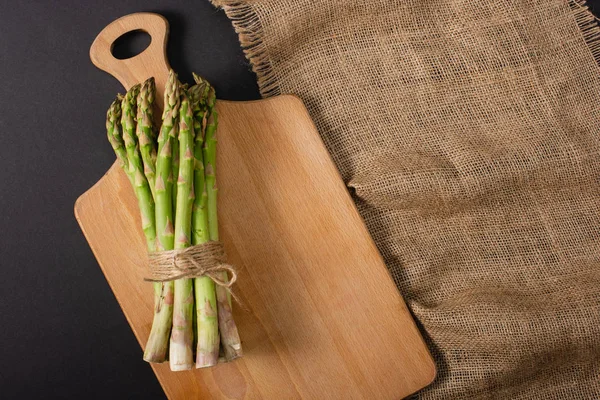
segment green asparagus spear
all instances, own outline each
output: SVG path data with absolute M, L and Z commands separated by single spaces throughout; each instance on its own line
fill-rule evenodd
M 155 193 L 156 151 L 156 146 L 153 128 L 153 106 L 155 95 L 155 82 L 153 76 L 144 82 L 137 98 L 137 127 L 136 132 L 139 144 L 140 151 L 144 167 L 144 172 L 150 186 L 154 199 Z
M 133 186 L 134 178 L 129 172 L 129 165 L 125 148 L 122 136 L 121 125 L 121 102 L 124 96 L 118 94 L 116 99 L 113 102 L 107 112 L 106 125 L 108 139 L 122 167 Z
M 177 129 L 180 99 L 179 86 L 176 74 L 171 70 L 164 94 L 164 108 L 162 118 L 163 120 L 158 139 L 158 146 L 156 166 L 155 193 L 156 199 L 156 212 L 157 246 L 159 250 L 174 250 L 174 239 L 172 189 L 173 182 L 172 171 L 172 152 L 173 138 Z M 166 359 L 173 318 L 174 286 L 173 282 L 166 282 L 162 284 L 160 293 L 155 292 L 159 297 L 159 306 L 155 308 L 153 324 L 144 355 L 144 360 L 151 362 L 164 362 Z
M 209 237 L 211 241 L 219 241 L 218 225 L 217 204 L 216 163 L 216 150 L 217 140 L 216 131 L 218 124 L 218 114 L 215 108 L 216 98 L 214 89 L 210 86 L 208 82 L 194 74 L 195 83 L 202 83 L 209 86 L 208 94 L 206 98 L 207 114 L 203 150 L 203 159 L 205 171 L 205 183 L 207 191 L 207 201 L 209 232 Z M 218 318 L 221 341 L 226 359 L 231 360 L 242 356 L 242 349 L 239 334 L 232 313 L 232 307 L 230 294 L 225 287 L 217 285 L 216 290 Z M 222 279 L 227 280 L 227 274 L 223 272 Z
M 176 213 L 175 220 L 175 240 L 174 245 L 175 249 L 183 249 L 190 246 L 192 207 L 194 200 L 194 143 L 193 116 L 186 91 L 181 91 L 181 98 L 179 132 L 180 155 L 179 172 L 177 183 Z M 175 290 L 173 317 L 173 327 L 170 344 L 170 365 L 172 371 L 188 370 L 193 368 L 194 364 L 193 349 L 194 332 L 193 325 L 194 292 L 192 279 L 179 279 L 174 282 Z
M 121 101 L 122 114 L 123 140 L 126 150 L 128 170 L 128 174 L 133 185 L 137 196 L 142 218 L 142 223 L 147 242 L 148 252 L 156 251 L 156 242 L 155 207 L 154 200 L 147 180 L 145 176 L 136 136 L 134 135 L 135 127 L 134 115 L 136 111 L 136 98 L 139 93 L 140 85 L 135 85 Z M 165 360 L 171 322 L 169 317 L 168 307 L 163 307 L 165 303 L 172 303 L 172 296 L 162 283 L 154 283 L 155 297 L 155 314 L 151 336 L 143 359 L 153 362 L 161 362 Z M 166 332 L 166 339 L 156 340 L 158 331 Z
M 194 182 L 195 198 L 193 206 L 192 223 L 192 244 L 197 245 L 209 241 L 207 203 L 207 194 L 204 175 L 204 168 L 202 151 L 203 143 L 203 123 L 206 110 L 205 98 L 207 86 L 202 84 L 192 86 L 189 90 L 190 100 L 194 115 L 194 128 L 195 136 L 194 155 L 195 159 L 194 172 Z M 218 361 L 220 340 L 219 334 L 215 286 L 213 280 L 208 277 L 197 277 L 194 281 L 197 326 L 196 367 L 201 368 L 216 365 Z
M 140 89 L 140 85 L 135 85 L 130 89 L 122 100 L 121 105 L 122 114 L 121 119 L 123 141 L 125 145 L 128 163 L 129 174 L 133 180 L 134 188 L 140 208 L 142 222 L 142 226 L 146 239 L 149 251 L 155 251 L 156 230 L 154 220 L 154 201 L 148 183 L 144 174 L 142 162 L 135 134 L 135 126 L 136 98 Z
M 180 147 L 178 135 L 179 125 L 174 132 L 175 134 L 172 139 L 173 140 L 173 144 L 172 148 L 173 152 L 172 163 L 172 175 L 175 180 L 178 179 L 179 172 L 180 156 L 179 151 Z M 178 184 L 173 184 L 172 187 L 173 211 L 173 218 L 175 218 L 177 210 L 176 205 L 176 201 L 178 188 Z

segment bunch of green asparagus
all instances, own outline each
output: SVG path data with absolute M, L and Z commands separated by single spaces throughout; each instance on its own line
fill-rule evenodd
M 218 115 L 215 106 L 216 99 L 213 87 L 205 80 L 194 74 L 195 85 L 189 87 L 180 83 L 175 73 L 170 71 L 164 94 L 164 107 L 160 129 L 155 129 L 154 118 L 155 80 L 151 78 L 130 88 L 125 96 L 118 95 L 108 110 L 106 126 L 109 141 L 131 183 L 137 198 L 148 252 L 182 249 L 190 246 L 219 240 L 217 210 L 216 155 Z M 154 283 L 154 315 L 151 332 L 144 353 L 144 360 L 155 363 L 169 361 L 171 370 L 178 371 L 213 366 L 221 359 L 231 360 L 241 356 L 242 352 L 238 331 L 231 312 L 231 297 L 227 288 L 216 284 L 210 277 L 202 276 L 196 278 Z M 223 272 L 222 281 L 228 281 L 227 273 Z

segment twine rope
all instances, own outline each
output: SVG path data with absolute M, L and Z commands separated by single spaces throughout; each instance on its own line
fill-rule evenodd
M 210 241 L 205 243 L 193 246 L 183 249 L 155 252 L 149 254 L 149 268 L 150 276 L 144 279 L 151 282 L 165 282 L 185 278 L 193 278 L 205 276 L 213 280 L 215 284 L 226 288 L 231 292 L 231 287 L 237 279 L 237 272 L 235 268 L 226 262 L 226 256 L 222 242 Z M 227 272 L 227 277 L 224 278 L 222 272 Z M 229 275 L 232 277 L 228 280 Z

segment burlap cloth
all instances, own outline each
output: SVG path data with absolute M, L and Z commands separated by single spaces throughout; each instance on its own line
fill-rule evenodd
M 230 17 L 256 73 L 263 96 L 294 92 L 304 100 L 398 286 L 414 315 L 438 364 L 437 381 L 417 396 L 426 399 L 600 399 L 600 72 L 596 59 L 600 57 L 600 30 L 583 2 L 572 0 L 214 0 Z

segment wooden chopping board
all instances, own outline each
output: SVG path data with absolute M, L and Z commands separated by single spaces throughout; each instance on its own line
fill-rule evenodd
M 435 377 L 435 366 L 417 329 L 307 112 L 300 99 L 287 95 L 264 100 L 247 102 L 219 101 L 217 107 L 220 115 L 217 175 L 220 187 L 219 208 L 222 238 L 231 263 L 239 268 L 237 291 L 249 311 L 233 306 L 243 344 L 244 358 L 212 368 L 171 373 L 168 363 L 151 365 L 170 399 L 400 399 L 426 386 Z M 75 206 L 75 215 L 140 344 L 144 346 L 151 328 L 153 301 L 152 285 L 143 281 L 146 271 L 146 253 L 137 204 L 131 187 L 122 169 L 115 163 L 101 180 L 79 198 Z M 160 102 L 169 67 L 165 54 L 168 26 L 164 18 L 156 14 L 138 13 L 121 18 L 105 28 L 92 45 L 90 55 L 95 65 L 113 75 L 127 88 L 153 75 L 156 79 Z M 125 60 L 116 60 L 111 53 L 111 46 L 118 37 L 132 30 L 144 30 L 152 36 L 151 45 L 138 56 Z

